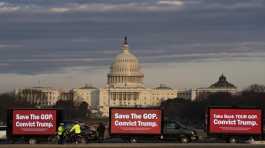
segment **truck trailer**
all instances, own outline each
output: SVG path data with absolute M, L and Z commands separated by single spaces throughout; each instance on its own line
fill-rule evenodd
M 118 137 L 128 142 L 137 142 L 140 140 L 146 140 L 150 139 L 161 140 L 173 140 L 177 142 L 187 143 L 198 139 L 196 131 L 186 127 L 177 121 L 171 120 L 164 120 L 163 115 L 163 111 L 159 108 L 141 108 L 137 107 L 133 108 L 123 107 L 112 107 L 109 111 L 109 132 L 111 137 Z
M 61 110 L 53 109 L 54 108 L 48 109 L 42 109 L 22 108 L 12 108 L 7 111 L 7 139 L 13 143 L 29 143 L 31 144 L 36 143 L 40 141 L 45 142 L 50 142 L 51 138 L 56 136 L 59 123 L 60 122 L 62 121 Z
M 208 137 L 213 137 L 225 140 L 230 143 L 234 143 L 242 141 L 251 140 L 251 141 L 255 140 L 259 140 L 262 139 L 263 135 L 263 113 L 262 109 L 251 107 L 253 108 L 247 107 L 209 107 L 206 113 L 206 127 Z

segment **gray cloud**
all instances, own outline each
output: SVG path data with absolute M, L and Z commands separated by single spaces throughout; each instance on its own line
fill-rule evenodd
M 47 2 L 45 6 L 43 3 L 37 2 L 32 1 L 31 3 L 19 3 L 19 1 L 13 1 L 13 3 L 8 2 L 1 2 L 0 5 L 0 13 L 24 12 L 43 13 L 59 13 L 80 12 L 106 12 L 135 11 L 151 12 L 156 11 L 165 11 L 176 10 L 177 8 L 178 7 L 183 5 L 185 3 L 181 0 L 175 0 L 167 1 L 164 0 L 160 1 L 145 1 L 147 2 L 141 1 L 136 1 L 138 2 L 130 1 L 117 3 L 109 2 L 108 1 L 96 3 L 87 1 L 86 2 L 70 1 L 61 1 L 61 3 L 53 3 Z
M 72 0 L 50 1 L 43 1 L 33 0 L 25 2 L 17 0 L 13 0 L 11 1 L 7 0 L 3 0 L 0 4 L 0 13 L 6 13 L 21 12 L 28 13 L 26 12 L 37 13 L 64 13 L 87 12 L 145 12 L 168 11 L 191 11 L 219 10 L 238 10 L 264 8 L 264 1 L 260 0 L 232 0 L 228 1 L 224 0 L 214 0 L 216 1 L 208 0 L 148 0 L 144 1 L 136 0 L 126 0 L 108 1 L 104 0 L 96 1 Z
M 109 67 L 113 59 L 120 51 L 120 46 L 123 36 L 127 35 L 129 38 L 129 45 L 132 50 L 139 58 L 142 64 L 161 63 L 161 64 L 172 63 L 196 63 L 198 62 L 208 64 L 212 62 L 233 61 L 252 61 L 264 63 L 265 41 L 265 2 L 261 0 L 163 0 L 150 0 L 146 1 L 138 0 L 100 0 L 96 1 L 78 0 L 62 0 L 58 1 L 48 0 L 28 0 L 23 2 L 19 0 L 2 0 L 0 3 L 0 74 L 35 75 L 66 72 L 65 69 L 83 69 L 87 71 Z

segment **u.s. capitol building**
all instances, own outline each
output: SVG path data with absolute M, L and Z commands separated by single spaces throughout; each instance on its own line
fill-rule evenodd
M 121 52 L 117 55 L 112 64 L 110 68 L 110 71 L 107 76 L 107 83 L 105 87 L 100 89 L 99 100 L 99 109 L 103 116 L 108 116 L 109 107 L 120 106 L 160 106 L 161 101 L 177 97 L 177 90 L 172 89 L 164 85 L 160 85 L 159 87 L 155 88 L 145 88 L 144 83 L 144 75 L 141 70 L 138 58 L 130 51 L 128 44 L 126 36 L 122 45 L 121 46 Z
M 136 107 L 159 106 L 162 101 L 175 98 L 181 98 L 194 101 L 203 96 L 206 96 L 212 93 L 219 92 L 225 92 L 233 94 L 237 94 L 237 87 L 227 81 L 226 77 L 223 75 L 221 75 L 218 81 L 210 86 L 211 87 L 183 90 L 173 89 L 167 86 L 162 84 L 158 87 L 154 88 L 145 88 L 144 83 L 144 75 L 141 70 L 138 58 L 130 51 L 128 44 L 126 36 L 121 46 L 121 51 L 115 58 L 112 64 L 111 63 L 110 71 L 107 75 L 107 83 L 104 88 L 99 89 L 88 85 L 80 88 L 71 89 L 70 91 L 61 91 L 53 88 L 47 87 L 38 87 L 19 89 L 15 91 L 16 97 L 19 101 L 22 101 L 41 106 L 51 106 L 55 104 L 58 100 L 72 100 L 78 104 L 82 102 L 86 102 L 88 104 L 89 108 L 97 112 L 99 111 L 102 116 L 108 116 L 109 107 Z
M 177 97 L 177 91 L 171 88 L 161 84 L 159 87 L 153 88 L 144 88 L 144 75 L 141 70 L 141 67 L 137 58 L 130 50 L 128 46 L 127 37 L 125 37 L 122 45 L 121 46 L 121 52 L 117 55 L 112 64 L 110 68 L 110 71 L 107 75 L 107 83 L 104 88 L 100 88 L 100 89 L 87 85 L 83 87 L 71 89 L 70 91 L 63 91 L 55 89 L 51 87 L 37 87 L 18 89 L 15 91 L 16 99 L 20 101 L 45 107 L 54 105 L 59 100 L 73 100 L 77 104 L 82 102 L 86 102 L 90 109 L 99 111 L 102 116 L 108 116 L 109 107 L 120 106 L 126 107 L 153 106 L 160 106 L 161 101 Z

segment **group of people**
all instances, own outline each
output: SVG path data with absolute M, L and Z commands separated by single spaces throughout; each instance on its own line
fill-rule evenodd
M 73 139 L 72 139 L 76 144 L 80 142 L 79 141 L 81 136 L 81 132 L 82 132 L 80 123 L 77 121 L 75 121 L 70 130 L 70 133 L 73 134 Z M 64 123 L 60 123 L 60 124 L 57 130 L 58 142 L 58 144 L 64 144 L 66 134 L 65 133 L 66 131 Z M 97 130 L 96 128 L 97 139 L 99 143 L 103 142 L 104 139 L 105 127 L 103 123 L 100 123 L 97 128 Z

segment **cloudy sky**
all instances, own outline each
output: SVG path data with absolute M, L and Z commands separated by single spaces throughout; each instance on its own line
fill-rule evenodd
M 41 85 L 64 89 L 78 87 L 86 83 L 101 87 L 105 86 L 107 73 L 114 58 L 120 51 L 120 46 L 123 37 L 127 34 L 131 51 L 139 58 L 145 77 L 145 87 L 155 87 L 161 83 L 165 83 L 174 88 L 187 88 L 206 87 L 215 82 L 223 72 L 229 80 L 241 89 L 253 83 L 265 84 L 265 0 L 259 0 L 93 0 L 13 0 L 0 0 L 0 92 L 8 91 L 16 88 L 29 87 Z

